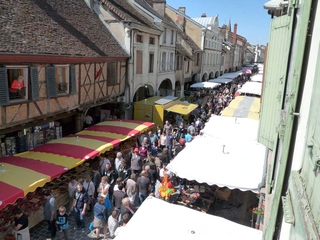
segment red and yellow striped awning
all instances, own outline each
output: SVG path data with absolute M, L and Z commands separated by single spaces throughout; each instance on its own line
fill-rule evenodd
M 86 129 L 74 135 L 58 139 L 53 140 L 43 145 L 37 147 L 32 150 L 11 156 L 0 158 L 0 164 L 4 164 L 3 169 L 0 169 L 0 210 L 4 208 L 7 204 L 12 204 L 19 198 L 25 197 L 29 192 L 33 192 L 37 187 L 41 187 L 46 183 L 51 181 L 71 169 L 81 164 L 87 159 L 93 158 L 109 150 L 118 145 L 122 142 L 150 129 L 154 127 L 154 123 L 132 120 L 116 120 L 112 121 L 102 122 Z

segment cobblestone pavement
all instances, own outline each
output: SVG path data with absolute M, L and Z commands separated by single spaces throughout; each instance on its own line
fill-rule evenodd
M 81 229 L 74 229 L 75 225 L 76 226 L 74 218 L 72 214 L 70 216 L 68 220 L 70 225 L 69 230 L 69 240 L 86 240 L 92 238 L 92 236 L 95 237 L 92 233 L 90 234 L 88 227 L 93 218 L 93 214 L 91 213 L 92 214 L 87 214 L 86 219 L 86 231 L 82 233 Z M 48 228 L 47 222 L 43 221 L 37 225 L 30 230 L 30 236 L 32 240 L 44 240 L 51 239 L 50 237 L 50 233 L 47 228 Z M 57 236 L 53 239 L 64 239 L 62 235 L 58 238 L 58 233 L 57 231 Z

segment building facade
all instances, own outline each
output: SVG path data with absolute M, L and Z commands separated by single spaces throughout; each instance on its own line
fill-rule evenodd
M 269 149 L 266 159 L 265 187 L 261 192 L 264 197 L 265 205 L 263 229 L 265 239 L 281 239 L 285 240 L 306 239 L 320 239 L 320 209 L 318 187 L 320 182 L 319 173 L 320 120 L 319 97 L 319 91 L 320 87 L 318 78 L 320 69 L 320 35 L 318 30 L 320 26 L 320 7 L 318 1 L 304 0 L 297 4 L 291 1 L 280 6 L 277 10 L 280 14 L 271 18 L 270 36 L 266 58 L 263 95 L 258 140 Z
M 12 154 L 30 149 L 38 144 L 42 144 L 63 134 L 48 133 L 47 129 L 62 125 L 65 135 L 82 130 L 84 116 L 95 107 L 111 102 L 125 92 L 126 61 L 128 56 L 108 30 L 104 27 L 85 1 L 60 1 L 46 0 L 44 1 L 23 3 L 19 0 L 13 5 L 7 2 L 2 13 L 4 17 L 0 22 L 1 29 L 0 40 L 1 44 L 0 65 L 1 94 L 0 103 L 1 112 L 0 129 L 1 137 L 6 138 L 8 134 L 17 141 L 9 143 L 16 148 L 6 154 Z M 25 139 L 32 136 L 36 139 Z M 30 14 L 23 14 L 26 10 Z M 37 21 L 32 17 L 36 16 Z M 7 142 L 1 139 L 2 143 Z

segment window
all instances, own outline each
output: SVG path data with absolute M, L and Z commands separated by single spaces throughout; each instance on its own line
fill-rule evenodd
M 170 69 L 170 70 L 174 70 L 174 61 L 173 57 L 174 59 L 174 54 L 172 53 L 170 53 L 170 67 L 169 65 Z
M 143 42 L 143 36 L 138 34 L 137 36 L 136 34 L 136 42 L 144 43 Z
M 149 43 L 150 45 L 154 45 L 155 43 L 155 38 L 151 37 L 149 39 Z
M 173 45 L 174 41 L 174 32 L 175 31 L 171 30 L 171 45 Z
M 29 99 L 27 98 L 28 90 L 28 69 L 27 67 L 13 66 L 8 66 L 6 69 L 7 79 L 9 94 L 9 100 L 20 99 Z
M 142 74 L 143 60 L 143 52 L 141 51 L 137 51 L 136 58 L 136 74 Z
M 168 29 L 164 28 L 163 37 L 163 42 L 165 45 L 167 36 L 166 34 L 166 30 Z
M 186 66 L 185 64 L 186 68 L 185 66 L 185 72 L 188 73 L 189 71 L 189 67 L 190 61 L 186 61 Z
M 108 63 L 107 66 L 107 80 L 108 86 L 113 85 L 119 84 L 118 83 L 118 72 L 117 63 Z
M 164 52 L 162 53 L 161 66 L 161 71 L 166 71 L 166 52 Z
M 150 53 L 149 56 L 149 73 L 153 73 L 154 67 L 154 53 Z
M 200 64 L 200 53 L 197 53 L 196 58 L 196 66 L 199 66 Z
M 69 66 L 67 65 L 56 65 L 55 68 L 55 74 L 56 84 L 57 94 L 64 94 L 69 92 Z

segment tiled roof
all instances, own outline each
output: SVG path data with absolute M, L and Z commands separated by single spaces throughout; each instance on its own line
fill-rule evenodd
M 15 0 L 13 1 L 1 1 L 0 6 L 0 53 L 13 53 L 39 55 L 52 55 L 84 57 L 128 57 L 125 52 L 108 30 L 101 22 L 96 14 L 92 12 L 83 0 Z
M 120 19 L 122 20 L 135 22 L 135 23 L 139 24 L 144 25 L 151 28 L 156 28 L 154 24 L 141 14 L 131 5 L 126 1 L 128 0 L 102 0 L 101 3 L 110 11 Z
M 133 0 L 136 2 L 141 6 L 146 9 L 146 10 L 150 12 L 157 17 L 161 19 L 164 23 L 172 26 L 175 27 L 175 23 L 174 25 L 171 20 L 169 20 L 163 16 L 158 13 L 155 9 L 152 8 L 153 4 L 150 4 L 150 0 Z

